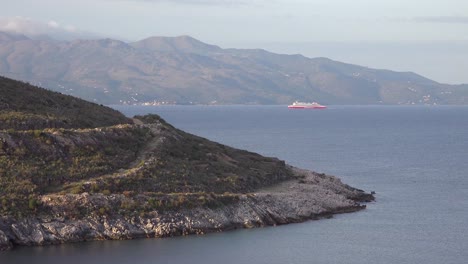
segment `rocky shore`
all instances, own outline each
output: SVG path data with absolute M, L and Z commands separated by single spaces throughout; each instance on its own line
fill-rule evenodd
M 60 198 L 60 203 L 50 195 L 41 196 L 42 204 L 53 203 L 56 213 L 18 219 L 11 217 L 0 217 L 0 250 L 8 250 L 18 245 L 25 246 L 32 246 L 98 240 L 110 240 L 164 237 L 225 231 L 240 228 L 248 228 L 286 224 L 327 217 L 340 213 L 354 212 L 366 208 L 361 202 L 369 202 L 375 200 L 372 195 L 344 184 L 336 177 L 298 169 L 294 169 L 298 177 L 293 180 L 287 181 L 247 194 L 240 194 L 237 200 L 228 204 L 214 208 L 201 206 L 177 210 L 160 212 L 156 211 L 136 216 L 127 216 L 116 213 L 100 215 L 91 215 L 78 219 L 70 219 L 60 214 L 61 203 L 79 202 L 90 207 L 100 206 L 117 202 L 125 199 L 125 195 L 117 194 L 106 195 L 100 194 L 67 194 Z

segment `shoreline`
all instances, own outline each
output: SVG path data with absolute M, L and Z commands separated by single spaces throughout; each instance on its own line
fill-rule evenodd
M 144 238 L 158 238 L 227 231 L 243 228 L 250 228 L 280 225 L 329 218 L 336 214 L 355 212 L 366 208 L 365 202 L 370 202 L 374 200 L 374 196 L 344 184 L 336 177 L 295 168 L 292 168 L 297 178 L 260 189 L 252 193 L 240 195 L 237 201 L 216 208 L 198 207 L 162 212 L 155 211 L 147 215 L 130 217 L 117 214 L 97 216 L 87 216 L 81 219 L 67 219 L 50 215 L 40 215 L 19 220 L 9 217 L 0 217 L 0 250 L 8 250 L 16 246 L 36 246 L 100 240 L 118 240 Z M 108 203 L 125 197 L 118 195 L 105 196 L 84 194 L 74 195 L 73 199 L 86 200 L 92 207 L 96 201 L 100 203 Z

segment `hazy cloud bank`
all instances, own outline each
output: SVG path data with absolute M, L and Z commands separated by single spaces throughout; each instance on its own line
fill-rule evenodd
M 442 23 L 446 23 L 463 24 L 468 24 L 468 16 L 425 16 L 421 17 L 417 17 L 413 18 L 413 21 L 420 22 Z
M 11 33 L 23 34 L 29 37 L 48 36 L 55 39 L 60 40 L 71 40 L 81 38 L 98 38 L 98 35 L 91 33 L 78 30 L 77 28 L 71 25 L 63 25 L 53 20 L 46 22 L 41 22 L 33 20 L 29 18 L 17 16 L 18 17 L 0 17 L 0 31 L 13 32 Z
M 244 0 L 106 0 L 108 1 L 112 1 L 117 2 L 115 1 L 124 2 L 137 2 L 158 3 L 170 3 L 174 4 L 193 5 L 206 5 L 223 6 L 244 5 L 250 5 L 262 2 L 261 0 L 250 0 L 252 1 Z

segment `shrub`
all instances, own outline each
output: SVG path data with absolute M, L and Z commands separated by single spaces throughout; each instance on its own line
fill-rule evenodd
M 98 184 L 94 183 L 92 183 L 91 186 L 91 188 L 90 188 L 93 193 L 99 192 L 99 188 Z
M 1 202 L 3 209 L 6 210 L 8 209 L 8 202 L 4 197 Z
M 39 138 L 41 135 L 42 131 L 40 130 L 34 130 L 33 133 L 35 138 Z
M 83 192 L 83 185 L 79 184 L 75 186 L 71 189 L 70 188 L 70 193 L 75 194 L 79 194 Z
M 34 210 L 36 209 L 38 204 L 37 205 L 37 200 L 34 198 L 30 198 L 29 201 L 28 205 L 29 209 Z
M 100 209 L 99 207 L 99 214 L 102 215 L 106 214 L 106 210 L 107 211 L 105 207 L 101 207 Z
M 134 193 L 135 192 L 131 191 L 125 190 L 127 191 L 123 191 L 122 193 L 126 198 L 127 196 L 127 198 L 132 196 Z

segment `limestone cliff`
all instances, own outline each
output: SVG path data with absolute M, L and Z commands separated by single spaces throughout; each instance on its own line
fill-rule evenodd
M 83 193 L 79 194 L 69 194 L 64 196 L 48 195 L 41 197 L 43 203 L 54 208 L 53 214 L 16 219 L 12 217 L 3 217 L 0 221 L 0 248 L 7 249 L 15 245 L 42 245 L 93 240 L 147 238 L 164 237 L 215 232 L 240 228 L 249 228 L 285 224 L 326 217 L 339 213 L 352 212 L 366 208 L 358 202 L 367 202 L 374 199 L 371 195 L 345 185 L 336 177 L 300 170 L 296 170 L 295 174 L 297 178 L 256 191 L 252 193 L 238 195 L 235 201 L 215 206 L 201 206 L 162 211 L 155 210 L 142 214 L 120 214 L 112 211 L 102 215 L 98 214 L 91 214 L 79 219 L 70 219 L 64 213 L 71 204 L 75 207 L 81 208 L 106 207 L 110 208 L 116 203 L 125 203 L 132 199 L 121 194 L 109 195 Z

